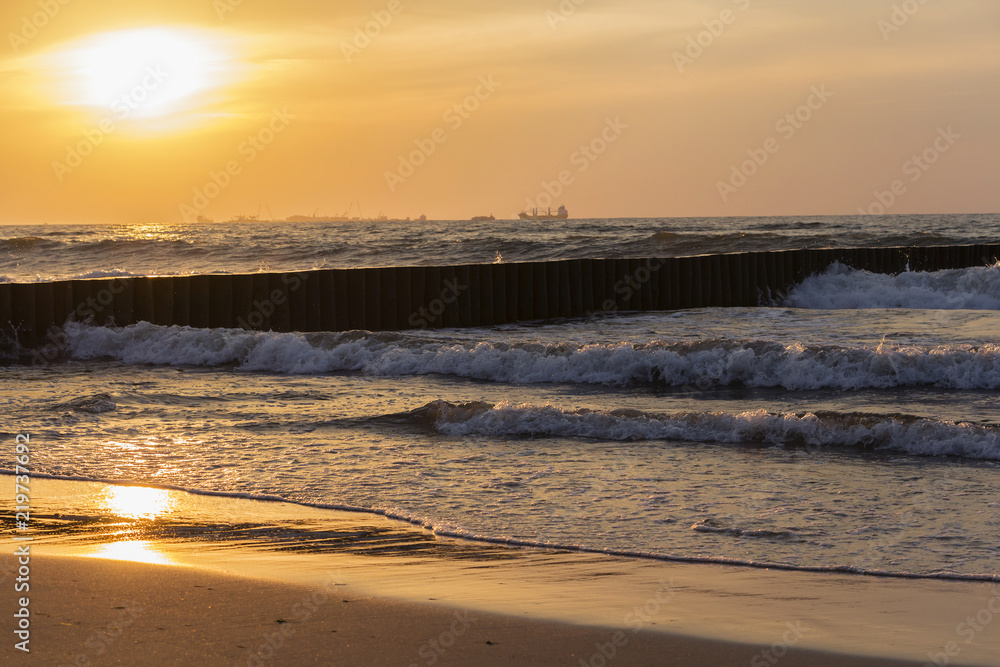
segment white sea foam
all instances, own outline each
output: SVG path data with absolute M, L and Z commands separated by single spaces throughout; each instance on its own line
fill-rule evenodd
M 957 456 L 1000 461 L 1000 434 L 996 429 L 968 423 L 959 423 L 901 416 L 865 414 L 771 412 L 760 410 L 739 413 L 699 412 L 658 415 L 631 410 L 601 411 L 582 410 L 566 411 L 552 406 L 514 405 L 504 402 L 492 405 L 482 403 L 458 404 L 436 401 L 423 409 L 441 433 L 456 436 L 480 435 L 498 437 L 566 437 L 618 441 L 669 440 L 690 442 L 757 443 L 814 447 L 860 447 L 930 456 Z
M 835 262 L 824 274 L 810 277 L 794 288 L 785 303 L 793 307 L 817 309 L 875 309 L 880 308 L 1000 310 L 1000 263 L 989 266 L 932 272 L 906 272 L 896 275 L 879 274 L 855 270 Z
M 397 334 L 349 334 L 309 336 L 229 330 L 155 326 L 146 323 L 120 328 L 100 328 L 71 323 L 66 326 L 70 355 L 77 359 L 110 358 L 133 364 L 233 366 L 249 371 L 306 374 L 352 371 L 374 376 L 404 376 L 438 374 L 498 382 L 531 384 L 544 383 L 600 384 L 623 386 L 646 383 L 703 388 L 718 386 L 780 387 L 791 390 L 884 388 L 925 385 L 961 389 L 1000 389 L 1000 344 L 923 346 L 890 344 L 849 346 L 785 344 L 769 341 L 710 340 L 690 343 L 555 345 L 484 342 L 450 343 Z

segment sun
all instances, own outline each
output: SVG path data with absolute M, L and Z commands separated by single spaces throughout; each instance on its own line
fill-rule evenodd
M 67 46 L 51 55 L 49 63 L 60 84 L 62 104 L 87 107 L 103 111 L 119 120 L 131 118 L 156 118 L 193 108 L 203 101 L 205 93 L 227 83 L 226 76 L 230 58 L 220 43 L 195 30 L 176 28 L 142 28 L 93 35 Z

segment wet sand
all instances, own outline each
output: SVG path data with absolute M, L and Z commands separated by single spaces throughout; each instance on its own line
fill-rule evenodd
M 4 664 L 95 665 L 580 665 L 716 665 L 769 664 L 765 647 L 693 638 L 630 628 L 600 628 L 403 602 L 359 595 L 335 583 L 312 587 L 221 574 L 207 570 L 73 557 L 34 557 L 32 560 L 31 627 L 30 655 L 19 655 L 8 640 L 2 651 Z M 792 648 L 781 659 L 781 665 L 848 666 L 920 664 L 826 654 Z M 11 596 L 6 596 L 5 618 L 12 618 Z
M 416 527 L 373 515 L 167 491 L 148 496 L 104 484 L 35 479 L 34 537 L 30 567 L 31 655 L 18 653 L 11 633 L 1 652 L 3 664 L 95 665 L 114 664 L 298 665 L 662 665 L 797 665 L 996 664 L 1000 649 L 1000 623 L 992 623 L 994 609 L 1000 610 L 1000 589 L 995 584 L 795 572 L 712 565 L 664 562 L 560 551 L 499 546 L 437 537 Z M 4 617 L 13 620 L 17 597 L 13 591 L 14 558 L 0 557 Z M 107 510 L 126 497 L 135 511 L 144 505 L 169 507 L 169 517 L 110 517 Z

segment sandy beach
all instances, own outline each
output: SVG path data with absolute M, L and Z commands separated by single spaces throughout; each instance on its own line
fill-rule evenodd
M 205 570 L 70 557 L 33 558 L 31 653 L 24 656 L 7 644 L 2 651 L 4 664 L 91 665 L 299 665 L 579 665 L 729 665 L 768 664 L 768 647 L 708 640 L 621 627 L 607 628 L 566 624 L 360 596 L 336 585 L 310 587 L 229 576 Z M 782 665 L 848 666 L 921 664 L 916 662 L 854 657 L 791 648 L 780 659 Z M 5 609 L 8 619 L 13 611 L 9 595 Z
M 508 547 L 437 537 L 415 527 L 378 516 L 277 503 L 92 483 L 36 479 L 39 502 L 30 562 L 30 656 L 14 649 L 14 640 L 3 646 L 4 664 L 103 665 L 445 665 L 841 665 L 996 664 L 997 630 L 987 622 L 970 637 L 961 627 L 968 617 L 980 619 L 999 598 L 994 585 L 972 582 L 898 579 L 667 562 L 539 549 Z M 167 501 L 173 513 L 167 523 L 118 517 L 108 524 L 92 521 L 102 502 L 127 492 Z M 207 516 L 259 532 L 256 538 L 226 536 L 215 524 L 202 531 Z M 4 587 L 13 589 L 15 559 L 3 559 Z M 4 614 L 13 619 L 19 598 L 5 595 Z M 298 527 L 296 547 L 284 540 L 280 528 Z

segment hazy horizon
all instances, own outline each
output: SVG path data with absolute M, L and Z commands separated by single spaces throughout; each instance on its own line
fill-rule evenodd
M 379 0 L 326 7 L 303 1 L 263 5 L 228 0 L 132 3 L 120 1 L 18 0 L 0 10 L 6 43 L 0 58 L 5 133 L 1 224 L 181 222 L 203 215 L 218 221 L 268 208 L 276 219 L 308 214 L 376 216 L 461 220 L 478 214 L 509 218 L 525 208 L 567 205 L 573 218 L 722 217 L 778 215 L 937 214 L 1000 210 L 992 169 L 1000 147 L 995 79 L 1000 52 L 994 41 L 1000 6 L 972 0 L 947 3 L 847 0 L 830 9 L 826 3 L 747 0 L 659 3 L 650 0 L 450 3 Z

